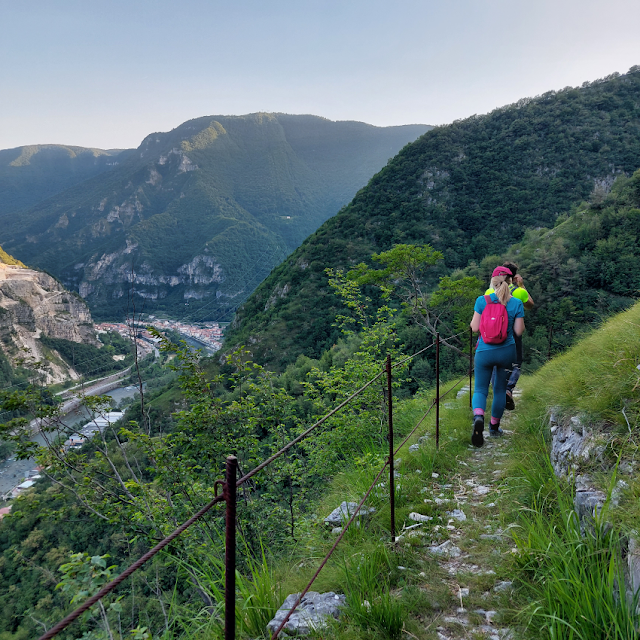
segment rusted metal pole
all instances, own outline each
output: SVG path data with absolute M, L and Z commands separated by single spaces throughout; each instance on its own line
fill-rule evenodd
M 235 640 L 236 623 L 235 606 L 235 598 L 236 584 L 235 580 L 236 564 L 236 512 L 237 490 L 236 483 L 238 463 L 236 456 L 228 456 L 226 462 L 226 479 L 224 489 L 224 495 L 226 502 L 225 562 L 225 617 L 224 636 L 225 640 Z
M 440 388 L 440 340 L 439 333 L 436 333 L 436 449 L 439 449 L 439 418 L 440 408 L 439 404 Z
M 469 405 L 472 409 L 472 399 L 473 393 L 472 394 L 473 371 L 473 331 L 470 327 L 469 332 Z
M 395 494 L 394 461 L 393 430 L 392 384 L 392 378 L 391 355 L 388 353 L 386 362 L 387 380 L 388 414 L 388 419 L 389 459 L 389 470 L 390 478 L 389 482 L 390 494 L 390 515 L 391 541 L 395 543 L 395 535 L 396 531 L 395 524 Z

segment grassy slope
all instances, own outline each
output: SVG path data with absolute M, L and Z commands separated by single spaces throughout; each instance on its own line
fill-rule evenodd
M 589 196 L 595 186 L 607 187 L 619 172 L 633 173 L 640 164 L 639 106 L 640 69 L 634 68 L 633 72 L 576 89 L 568 89 L 499 109 L 485 116 L 476 116 L 431 130 L 396 156 L 343 211 L 326 222 L 265 280 L 238 313 L 228 337 L 230 344 L 251 344 L 256 359 L 281 369 L 302 353 L 316 357 L 337 340 L 337 331 L 331 326 L 337 310 L 335 298 L 328 292 L 325 267 L 348 267 L 398 243 L 430 243 L 445 253 L 446 269 L 466 266 L 468 262 L 502 250 L 521 238 L 528 227 L 553 226 L 559 213 L 567 210 L 576 202 Z
M 640 515 L 637 504 L 640 487 L 632 472 L 638 455 L 640 412 L 638 389 L 640 382 L 640 303 L 617 316 L 581 341 L 567 353 L 556 358 L 525 382 L 512 459 L 512 502 L 526 510 L 519 514 L 520 527 L 516 537 L 519 553 L 515 569 L 521 584 L 519 603 L 523 610 L 522 621 L 529 621 L 532 637 L 570 637 L 569 623 L 576 628 L 575 638 L 627 638 L 633 636 L 632 626 L 638 623 L 624 603 L 625 595 L 619 593 L 625 562 L 619 558 L 625 552 L 624 539 L 618 535 L 637 531 Z M 570 516 L 573 505 L 573 489 L 570 483 L 555 478 L 548 459 L 549 440 L 548 415 L 552 407 L 561 423 L 580 415 L 594 442 L 590 455 L 575 462 L 573 474 L 590 476 L 593 485 L 609 495 L 615 484 L 619 504 L 606 506 L 594 530 L 585 537 Z
M 13 265 L 22 267 L 26 267 L 23 263 L 17 260 L 7 253 L 0 246 L 0 263 L 9 265 Z

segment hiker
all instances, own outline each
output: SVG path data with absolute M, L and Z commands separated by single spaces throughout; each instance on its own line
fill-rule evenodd
M 507 399 L 505 407 L 508 411 L 512 411 L 517 407 L 513 399 L 513 392 L 520 376 L 520 371 L 522 367 L 523 354 L 522 353 L 522 336 L 514 335 L 516 343 L 516 358 L 507 383 Z M 529 293 L 524 287 L 524 282 L 521 275 L 518 274 L 518 265 L 513 262 L 503 262 L 502 266 L 507 268 L 513 275 L 513 280 L 509 286 L 512 296 L 521 300 L 526 310 L 533 308 L 533 299 Z M 493 293 L 493 289 L 489 288 L 483 293 L 486 295 Z
M 475 390 L 473 395 L 472 404 L 474 414 L 472 436 L 472 444 L 480 448 L 484 442 L 484 418 L 490 381 L 495 366 L 496 370 L 489 434 L 493 436 L 500 436 L 503 432 L 499 424 L 505 408 L 508 373 L 516 359 L 516 349 L 514 335 L 521 336 L 524 331 L 524 307 L 522 301 L 512 295 L 509 285 L 512 284 L 512 270 L 500 265 L 492 273 L 491 286 L 493 293 L 478 297 L 475 303 L 473 317 L 470 324 L 472 331 L 481 333 L 476 349 L 475 364 Z

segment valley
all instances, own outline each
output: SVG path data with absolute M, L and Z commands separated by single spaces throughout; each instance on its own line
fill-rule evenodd
M 58 635 L 63 640 L 206 640 L 225 636 L 225 579 L 236 576 L 230 619 L 240 639 L 269 638 L 275 613 L 308 584 L 341 605 L 307 637 L 353 640 L 539 640 L 629 640 L 640 630 L 640 557 L 637 465 L 640 437 L 640 66 L 626 72 L 534 97 L 442 126 L 383 127 L 274 113 L 196 118 L 164 133 L 152 133 L 134 150 L 104 152 L 73 147 L 22 147 L 5 156 L 10 170 L 31 167 L 15 184 L 35 194 L 38 174 L 50 187 L 41 201 L 16 198 L 0 212 L 0 452 L 0 492 L 8 499 L 0 523 L 0 640 L 38 638 L 143 555 L 148 561 Z M 497 265 L 513 261 L 535 306 L 525 312 L 523 375 L 514 391 L 515 406 L 501 417 L 504 432 L 471 444 L 474 338 L 468 322 Z M 242 478 L 230 518 L 216 501 L 230 499 L 232 483 L 219 488 L 231 455 Z M 237 540 L 233 574 L 222 563 L 231 540 Z M 47 158 L 65 158 L 55 181 Z M 351 505 L 362 502 L 363 510 L 348 526 Z

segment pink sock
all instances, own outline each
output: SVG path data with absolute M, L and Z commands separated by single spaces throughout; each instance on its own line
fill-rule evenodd
M 492 416 L 490 421 L 491 425 L 495 425 L 500 423 L 500 419 Z
M 474 415 L 480 415 L 484 416 L 485 411 L 484 410 L 480 408 L 477 408 L 473 410 Z

